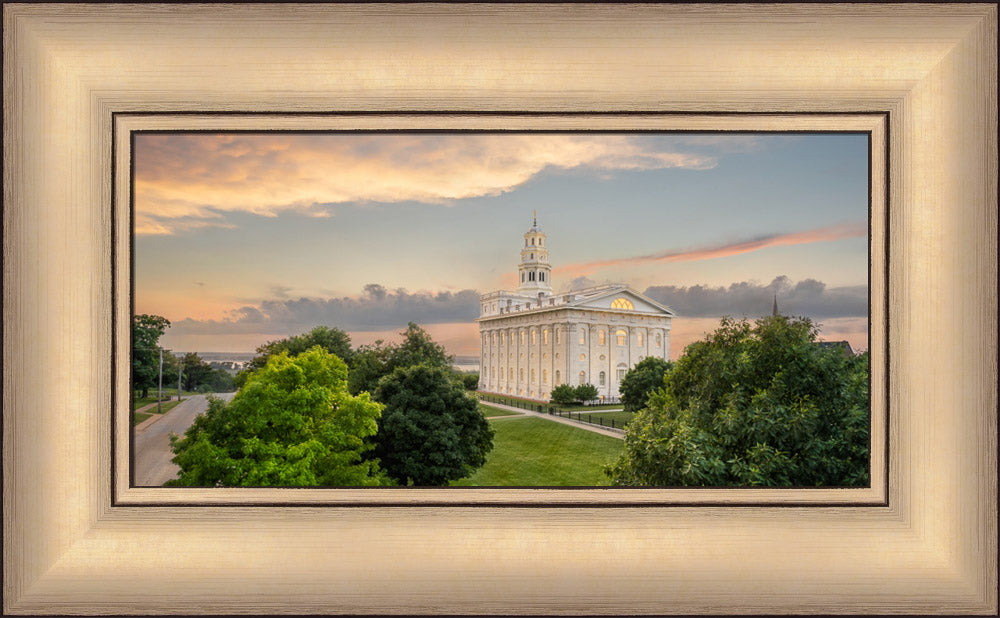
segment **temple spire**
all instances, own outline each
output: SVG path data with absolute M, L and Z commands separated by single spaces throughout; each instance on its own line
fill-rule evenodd
M 778 316 L 778 309 L 776 297 L 776 293 L 774 296 L 772 311 L 772 316 Z
M 546 235 L 537 226 L 537 211 L 533 211 L 533 225 L 525 234 L 520 256 L 518 293 L 535 297 L 538 293 L 551 294 L 551 269 L 548 251 L 545 245 Z

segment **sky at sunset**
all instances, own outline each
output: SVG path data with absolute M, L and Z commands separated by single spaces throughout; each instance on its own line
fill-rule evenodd
M 674 310 L 671 357 L 714 328 L 722 315 L 755 318 L 770 313 L 775 293 L 782 314 L 806 316 L 821 324 L 821 339 L 849 341 L 856 350 L 868 348 L 868 140 L 865 134 L 756 134 L 574 133 L 138 133 L 134 140 L 134 312 L 162 315 L 173 323 L 160 343 L 176 352 L 251 352 L 262 343 L 328 325 L 348 331 L 355 345 L 391 338 L 411 320 L 421 325 L 454 355 L 478 355 L 478 296 L 484 292 L 513 288 L 523 233 L 531 226 L 533 210 L 547 239 L 556 291 L 622 281 Z

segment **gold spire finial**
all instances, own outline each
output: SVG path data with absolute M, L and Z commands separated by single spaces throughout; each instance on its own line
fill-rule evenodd
M 533 226 L 536 226 L 537 228 L 537 210 L 533 210 Z

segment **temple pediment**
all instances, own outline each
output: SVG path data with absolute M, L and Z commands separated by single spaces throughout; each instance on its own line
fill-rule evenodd
M 586 295 L 569 303 L 569 306 L 577 308 L 630 311 L 635 311 L 645 313 L 651 313 L 665 316 L 674 317 L 675 313 L 670 308 L 650 299 L 626 286 L 619 286 L 598 292 L 592 295 Z

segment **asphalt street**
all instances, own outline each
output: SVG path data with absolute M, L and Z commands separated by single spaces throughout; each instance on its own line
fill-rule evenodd
M 198 415 L 206 411 L 208 403 L 206 395 L 194 395 L 179 404 L 171 410 L 161 416 L 155 416 L 135 427 L 133 431 L 134 447 L 134 484 L 139 487 L 162 486 L 166 481 L 176 478 L 179 468 L 171 460 L 174 456 L 170 448 L 169 438 L 171 433 L 182 435 Z M 213 395 L 228 402 L 235 393 L 224 393 Z

